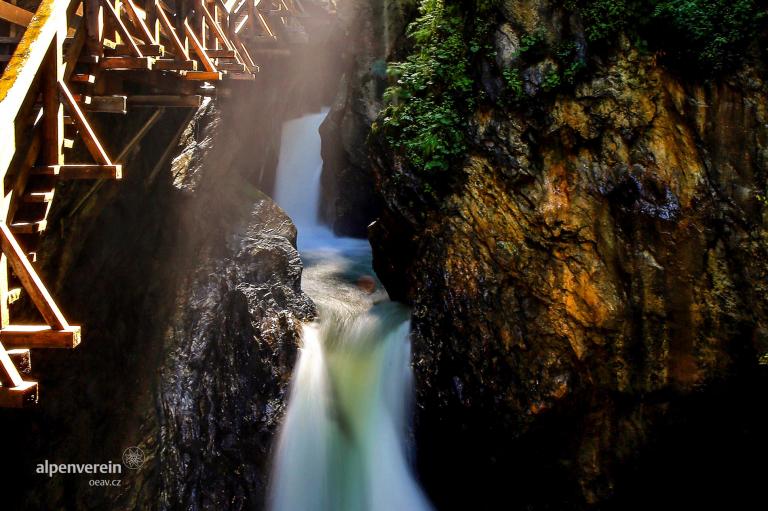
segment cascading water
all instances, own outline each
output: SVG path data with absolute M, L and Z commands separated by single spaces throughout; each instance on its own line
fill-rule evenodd
M 319 320 L 304 327 L 302 348 L 294 373 L 288 408 L 279 438 L 273 471 L 270 504 L 271 511 L 426 511 L 432 509 L 413 476 L 407 456 L 407 424 L 412 386 L 408 310 L 390 301 L 371 275 L 371 252 L 367 241 L 336 237 L 318 221 L 321 167 L 319 127 L 326 111 L 290 121 L 284 125 L 276 185 L 275 199 L 293 219 L 298 229 L 298 245 L 305 264 L 302 287 L 318 304 Z

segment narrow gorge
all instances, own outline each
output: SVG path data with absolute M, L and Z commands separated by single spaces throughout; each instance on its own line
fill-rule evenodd
M 245 2 L 252 19 L 301 23 L 300 40 L 281 46 L 246 40 L 260 62 L 254 79 L 228 81 L 194 107 L 129 110 L 119 123 L 111 113 L 91 113 L 94 129 L 126 168 L 122 181 L 59 181 L 34 266 L 69 319 L 83 327 L 83 343 L 74 350 L 32 350 L 32 377 L 42 385 L 38 405 L 23 409 L 0 408 L 0 428 L 7 438 L 2 469 L 3 509 L 360 511 L 734 509 L 761 509 L 768 454 L 768 280 L 768 3 L 764 0 L 307 0 L 294 2 Z M 94 486 L 86 474 L 41 474 L 35 468 L 42 463 L 123 463 L 116 485 Z M 22 294 L 13 313 L 34 322 L 35 300 Z M 135 446 L 142 454 L 140 469 L 128 468 L 124 453 Z M 194 13 L 197 3 L 175 1 L 179 13 Z M 148 133 L 134 146 L 134 134 L 149 124 Z

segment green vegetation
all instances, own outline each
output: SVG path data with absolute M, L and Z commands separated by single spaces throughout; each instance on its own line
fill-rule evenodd
M 410 166 L 416 170 L 429 173 L 448 169 L 453 161 L 465 154 L 467 148 L 465 128 L 467 115 L 475 109 L 477 93 L 474 89 L 475 80 L 472 75 L 474 57 L 484 51 L 489 51 L 487 33 L 493 25 L 492 2 L 483 1 L 472 7 L 473 16 L 469 15 L 463 3 L 446 0 L 423 0 L 420 7 L 420 16 L 408 29 L 415 49 L 405 62 L 390 65 L 389 75 L 396 82 L 383 95 L 388 104 L 373 127 L 373 132 L 382 134 L 390 145 L 400 151 Z
M 705 72 L 716 72 L 736 66 L 744 49 L 758 36 L 762 25 L 766 20 L 766 3 L 762 0 L 565 0 L 564 5 L 568 9 L 579 13 L 584 21 L 587 42 L 598 44 L 611 43 L 619 33 L 624 33 L 642 47 L 647 43 L 651 48 L 665 51 L 680 64 Z

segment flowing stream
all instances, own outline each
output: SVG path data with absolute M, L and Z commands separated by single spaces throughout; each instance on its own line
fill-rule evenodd
M 321 157 L 318 129 L 327 111 L 286 122 L 283 128 L 275 198 L 297 225 L 299 249 L 304 263 L 303 288 L 319 306 L 319 320 L 304 327 L 301 351 L 294 373 L 288 407 L 278 441 L 270 492 L 270 508 L 274 511 L 426 511 L 432 509 L 414 477 L 409 461 L 407 433 L 412 389 L 408 310 L 400 305 L 390 301 L 371 271 L 371 250 L 366 240 L 335 237 L 319 220 Z

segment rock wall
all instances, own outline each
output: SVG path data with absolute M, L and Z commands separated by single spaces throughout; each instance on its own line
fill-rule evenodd
M 417 433 L 420 470 L 439 509 L 486 509 L 501 501 L 510 509 L 644 508 L 664 498 L 670 506 L 719 501 L 751 502 L 760 486 L 745 464 L 765 459 L 759 432 L 766 424 L 765 367 L 758 364 L 766 352 L 766 245 L 763 195 L 768 174 L 768 135 L 765 67 L 754 60 L 731 75 L 709 80 L 684 77 L 622 38 L 619 46 L 591 59 L 591 70 L 571 89 L 540 95 L 547 62 L 536 62 L 523 71 L 524 103 L 505 101 L 503 79 L 489 62 L 480 58 L 473 75 L 483 96 L 468 119 L 469 154 L 453 167 L 447 191 L 435 197 L 385 136 L 373 135 L 371 157 L 383 211 L 370 231 L 376 270 L 391 294 L 412 305 L 419 408 Z M 524 35 L 542 27 L 554 42 L 566 31 L 583 40 L 578 18 L 568 18 L 550 1 L 503 2 L 493 33 L 494 55 L 502 69 L 518 56 Z

